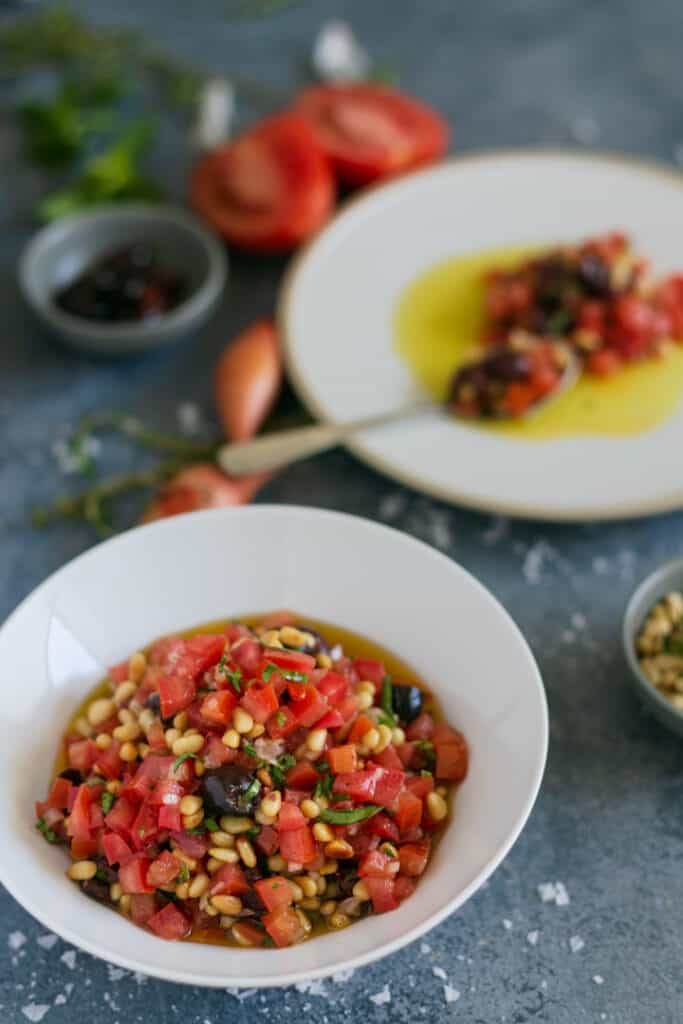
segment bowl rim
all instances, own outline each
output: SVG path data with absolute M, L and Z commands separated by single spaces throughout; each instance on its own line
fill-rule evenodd
M 622 619 L 622 640 L 626 659 L 636 688 L 657 715 L 660 721 L 677 730 L 683 731 L 683 712 L 670 703 L 647 678 L 640 667 L 634 643 L 637 630 L 653 606 L 652 598 L 644 617 L 641 608 L 646 594 L 652 589 L 656 590 L 671 577 L 677 575 L 683 578 L 683 557 L 678 557 L 664 563 L 644 577 L 630 596 L 625 607 Z
M 224 246 L 192 213 L 179 205 L 149 202 L 109 203 L 59 219 L 40 228 L 27 243 L 20 256 L 18 274 L 21 291 L 29 306 L 56 331 L 89 343 L 122 343 L 146 340 L 151 343 L 169 333 L 188 327 L 217 301 L 226 283 L 228 272 L 228 258 Z M 33 266 L 43 247 L 56 239 L 67 237 L 85 226 L 134 219 L 141 224 L 169 224 L 180 228 L 203 249 L 207 259 L 207 269 L 201 281 L 177 307 L 148 321 L 142 320 L 123 323 L 103 324 L 78 317 L 60 310 L 50 297 L 43 297 L 34 284 Z M 136 233 L 131 224 L 131 236 Z
M 466 902 L 496 870 L 518 839 L 531 814 L 540 790 L 547 760 L 549 740 L 549 718 L 547 698 L 540 670 L 526 638 L 512 616 L 493 593 L 462 565 L 423 541 L 394 527 L 353 514 L 309 506 L 277 504 L 259 504 L 246 506 L 195 511 L 137 526 L 102 542 L 76 556 L 52 573 L 27 595 L 0 625 L 0 634 L 19 615 L 27 604 L 36 600 L 57 579 L 75 566 L 97 557 L 102 548 L 114 546 L 140 531 L 171 531 L 177 521 L 201 518 L 204 523 L 209 518 L 238 520 L 254 513 L 277 516 L 314 516 L 334 520 L 341 526 L 350 523 L 376 533 L 391 533 L 407 544 L 420 549 L 424 556 L 465 577 L 495 608 L 515 634 L 529 669 L 529 677 L 541 716 L 541 732 L 532 781 L 520 812 L 506 839 L 469 884 L 435 913 L 393 939 L 366 952 L 340 960 L 331 965 L 286 971 L 267 978 L 245 975 L 240 980 L 239 987 L 258 988 L 274 988 L 327 977 L 341 969 L 356 969 L 396 952 L 434 928 Z M 171 982 L 210 988 L 226 988 L 225 979 L 143 965 L 133 957 L 114 955 L 97 943 L 82 939 L 74 926 L 56 923 L 50 910 L 36 904 L 22 892 L 20 896 L 4 876 L 3 863 L 0 854 L 0 881 L 23 908 L 41 923 L 64 940 L 92 955 L 128 970 Z

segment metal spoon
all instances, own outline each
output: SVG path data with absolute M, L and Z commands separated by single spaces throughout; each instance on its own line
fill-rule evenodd
M 232 476 L 240 476 L 282 467 L 303 458 L 323 452 L 336 446 L 357 432 L 386 425 L 436 407 L 433 401 L 421 400 L 412 402 L 389 412 L 341 423 L 321 424 L 281 431 L 246 441 L 222 446 L 217 455 L 217 461 L 223 471 Z M 553 391 L 539 399 L 521 418 L 527 418 L 534 414 L 574 386 L 580 374 L 581 368 L 578 360 L 572 349 L 566 348 L 567 362 L 557 387 Z

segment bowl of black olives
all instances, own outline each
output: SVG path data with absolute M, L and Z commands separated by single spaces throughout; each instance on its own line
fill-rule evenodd
M 59 220 L 38 232 L 26 248 L 19 269 L 20 286 L 29 305 L 43 323 L 64 342 L 93 354 L 123 355 L 141 352 L 191 335 L 207 320 L 222 296 L 228 269 L 222 245 L 191 215 L 181 209 L 163 205 L 141 203 L 109 206 Z

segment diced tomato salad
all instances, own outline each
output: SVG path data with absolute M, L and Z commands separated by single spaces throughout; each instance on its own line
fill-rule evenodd
M 392 911 L 411 895 L 428 862 L 435 840 L 448 821 L 448 789 L 466 778 L 469 750 L 462 734 L 439 719 L 432 697 L 418 685 L 391 678 L 380 659 L 353 659 L 315 630 L 282 613 L 252 627 L 232 622 L 222 629 L 162 638 L 114 668 L 63 738 L 63 769 L 51 783 L 45 800 L 36 804 L 37 825 L 47 841 L 67 847 L 72 861 L 67 873 L 90 896 L 113 907 L 163 939 L 186 939 L 195 933 L 242 946 L 288 946 L 325 929 L 339 929 L 368 914 Z

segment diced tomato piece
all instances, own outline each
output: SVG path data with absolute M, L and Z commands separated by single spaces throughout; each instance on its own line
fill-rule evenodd
M 230 651 L 231 660 L 238 666 L 245 676 L 249 677 L 253 677 L 260 673 L 263 653 L 262 645 L 255 639 L 248 637 L 242 637 L 232 644 Z
M 370 895 L 373 907 L 374 913 L 385 913 L 396 909 L 399 905 L 395 890 L 395 880 L 388 878 L 380 878 L 368 876 L 364 880 Z
M 402 834 L 419 826 L 422 818 L 423 801 L 407 790 L 403 790 L 398 799 L 398 807 L 395 816 L 396 823 Z
M 162 725 L 158 722 L 154 722 L 148 730 L 146 735 L 148 744 L 154 751 L 161 752 L 166 751 L 165 733 Z
M 83 841 L 91 839 L 90 810 L 92 802 L 92 795 L 88 786 L 84 784 L 78 788 L 76 797 L 67 825 L 67 831 L 71 838 Z
M 201 859 L 207 852 L 211 844 L 206 836 L 200 836 L 190 835 L 183 831 L 179 831 L 171 833 L 171 837 L 187 855 L 196 859 Z
M 337 706 L 347 695 L 349 686 L 348 681 L 342 676 L 332 671 L 328 671 L 320 681 L 316 684 L 318 689 L 325 697 L 330 705 Z
M 60 810 L 64 810 L 68 808 L 72 786 L 68 779 L 58 777 L 53 781 L 45 804 L 45 808 L 55 808 Z
M 317 771 L 310 762 L 303 761 L 298 763 L 287 772 L 286 778 L 287 786 L 294 789 L 305 790 L 309 790 L 315 787 L 320 777 Z
M 363 737 L 369 730 L 375 726 L 375 721 L 364 714 L 360 714 L 353 724 L 348 737 L 350 743 L 357 743 L 361 742 Z
M 107 674 L 110 679 L 114 682 L 119 683 L 129 679 L 129 660 L 127 659 L 109 668 Z
M 147 884 L 155 888 L 168 884 L 176 878 L 180 872 L 181 867 L 181 863 L 173 854 L 168 851 L 163 851 L 151 864 L 147 873 Z
M 342 717 L 344 723 L 347 723 L 357 715 L 358 711 L 358 702 L 356 696 L 353 694 L 348 694 L 337 707 L 337 709 Z
M 405 783 L 406 787 L 412 794 L 420 799 L 424 799 L 434 788 L 434 779 L 432 775 L 419 775 L 407 779 Z
M 136 854 L 119 867 L 119 882 L 124 893 L 149 893 L 154 891 L 147 881 L 147 874 L 151 860 L 143 854 Z
M 288 906 L 282 906 L 263 916 L 262 922 L 268 933 L 278 947 L 286 947 L 294 944 L 302 940 L 306 933 L 297 914 L 294 909 Z
M 431 739 L 432 743 L 436 746 L 442 743 L 459 743 L 461 738 L 461 733 L 453 728 L 445 722 L 436 723 Z
M 373 762 L 390 771 L 398 771 L 403 772 L 404 767 L 403 762 L 397 753 L 395 748 L 391 743 L 385 749 L 378 754 L 372 754 L 372 758 Z
M 79 860 L 88 859 L 98 853 L 99 846 L 97 838 L 74 838 L 71 843 L 71 853 L 74 859 Z
M 309 728 L 316 724 L 327 710 L 327 703 L 325 699 L 314 686 L 309 685 L 303 698 L 290 705 L 299 725 L 304 727 Z
M 200 712 L 202 718 L 209 723 L 221 726 L 226 726 L 231 722 L 233 709 L 237 706 L 237 697 L 233 690 L 221 690 L 207 694 L 201 703 Z
M 106 749 L 98 751 L 96 763 L 99 772 L 106 777 L 110 779 L 114 779 L 120 777 L 122 766 L 122 761 L 119 754 L 121 746 L 120 742 L 114 739 Z
M 102 809 L 98 804 L 92 803 L 90 809 L 90 827 L 92 832 L 94 832 L 101 828 L 103 824 L 104 817 Z
M 270 826 L 262 826 L 259 833 L 253 841 L 255 846 L 266 856 L 270 856 L 278 850 L 279 846 L 279 834 L 276 829 Z
M 249 890 L 250 886 L 242 869 L 238 864 L 225 864 L 213 874 L 211 881 L 210 894 L 213 895 L 225 894 L 238 896 Z
M 280 832 L 280 853 L 287 862 L 303 864 L 309 864 L 316 856 L 316 845 L 309 827 L 305 826 L 298 829 Z
M 168 940 L 179 940 L 187 936 L 191 929 L 189 920 L 174 904 L 169 902 L 148 920 L 147 926 L 161 938 Z
M 403 876 L 396 877 L 394 884 L 394 896 L 400 904 L 415 892 L 416 886 L 415 882 L 411 879 Z
M 346 794 L 352 799 L 358 802 L 373 803 L 377 776 L 374 770 L 364 771 L 354 771 L 338 774 L 333 785 L 333 792 Z
M 238 924 L 239 931 L 243 939 L 253 946 L 262 946 L 266 938 L 265 933 L 257 926 L 247 920 L 240 920 Z
M 159 830 L 180 831 L 182 827 L 182 817 L 180 811 L 179 806 L 175 805 L 163 805 L 159 808 L 158 821 Z
M 467 774 L 469 757 L 467 743 L 461 734 L 456 742 L 451 742 L 444 744 L 439 744 L 436 748 L 436 761 L 435 774 L 437 778 L 458 782 L 462 781 Z
M 159 676 L 157 685 L 160 699 L 161 716 L 169 719 L 188 707 L 195 698 L 196 688 L 194 680 L 188 676 L 163 674 Z
M 112 808 L 105 817 L 105 825 L 110 829 L 122 835 L 126 838 L 128 837 L 132 828 L 137 812 L 136 805 L 126 797 L 122 796 L 117 799 Z
M 240 701 L 241 706 L 251 715 L 255 722 L 263 724 L 273 712 L 278 709 L 279 703 L 277 695 L 272 685 L 260 687 L 252 685 L 246 691 Z
M 130 907 L 132 920 L 139 926 L 145 926 L 149 920 L 156 912 L 156 901 L 153 894 L 132 894 Z
M 399 860 L 391 858 L 377 848 L 366 853 L 360 858 L 358 866 L 358 873 L 360 877 L 366 877 L 391 878 L 398 873 L 400 867 Z
M 396 749 L 397 754 L 402 763 L 404 768 L 412 768 L 415 761 L 416 749 L 414 742 L 408 742 L 398 745 Z
M 266 723 L 266 730 L 269 736 L 274 739 L 278 739 L 288 735 L 298 727 L 297 719 L 289 706 L 283 705 L 269 717 Z
M 361 681 L 370 681 L 374 683 L 378 691 L 386 674 L 385 664 L 381 661 L 373 659 L 355 659 L 353 665 Z
M 387 770 L 381 767 L 377 766 L 373 768 L 376 779 L 373 796 L 373 800 L 377 803 L 385 807 L 392 807 L 402 788 L 405 780 L 405 773 L 401 771 Z
M 94 741 L 87 739 L 83 739 L 69 744 L 67 754 L 70 767 L 80 771 L 83 776 L 87 776 L 98 757 L 100 751 Z
M 285 877 L 278 875 L 274 875 L 255 882 L 254 886 L 267 910 L 272 911 L 281 906 L 290 906 L 293 901 L 293 892 L 292 887 L 289 882 Z
M 121 836 L 113 832 L 109 832 L 104 835 L 102 839 L 102 845 L 104 854 L 110 866 L 116 863 L 121 864 L 133 856 L 133 852 Z
M 273 664 L 280 669 L 290 672 L 298 672 L 308 675 L 316 668 L 316 663 L 315 658 L 302 652 L 274 649 L 268 648 L 264 653 L 262 650 L 262 658 L 261 673 L 269 664 Z
M 225 746 L 218 736 L 208 736 L 204 747 L 202 751 L 202 757 L 207 768 L 216 768 L 223 764 L 231 763 L 236 759 L 237 752 Z
M 316 723 L 316 728 L 331 730 L 337 729 L 344 724 L 344 720 L 339 712 L 336 708 L 332 708 L 325 713 Z
M 138 850 L 141 849 L 154 839 L 159 830 L 158 819 L 158 809 L 146 801 L 141 806 L 131 828 L 131 838 L 133 846 Z
M 421 843 L 410 843 L 402 845 L 399 849 L 400 868 L 402 873 L 415 878 L 424 872 L 429 858 L 430 844 L 426 842 Z
M 413 722 L 408 725 L 405 731 L 408 740 L 419 740 L 430 739 L 434 731 L 435 725 L 432 716 L 426 712 L 422 712 Z
M 304 699 L 306 697 L 309 690 L 309 684 L 307 683 L 293 681 L 289 681 L 286 685 L 289 694 L 293 701 L 297 702 Z
M 307 824 L 307 820 L 296 804 L 288 801 L 282 803 L 278 818 L 278 826 L 281 834 L 287 831 L 300 829 Z
M 607 346 L 589 354 L 587 362 L 587 368 L 588 372 L 601 377 L 608 377 L 623 365 L 623 360 L 620 354 L 614 349 Z
M 332 748 L 326 752 L 326 756 L 331 772 L 337 776 L 349 774 L 363 774 L 356 772 L 358 761 L 357 751 L 352 742 L 345 745 Z M 341 788 L 338 792 L 345 792 Z
M 149 802 L 155 806 L 168 805 L 172 806 L 178 805 L 185 791 L 183 786 L 179 783 L 171 779 L 160 779 L 156 784 L 154 789 L 149 797 Z
M 366 827 L 369 833 L 394 842 L 398 841 L 400 835 L 398 827 L 393 820 L 384 813 L 378 813 L 368 820 Z

